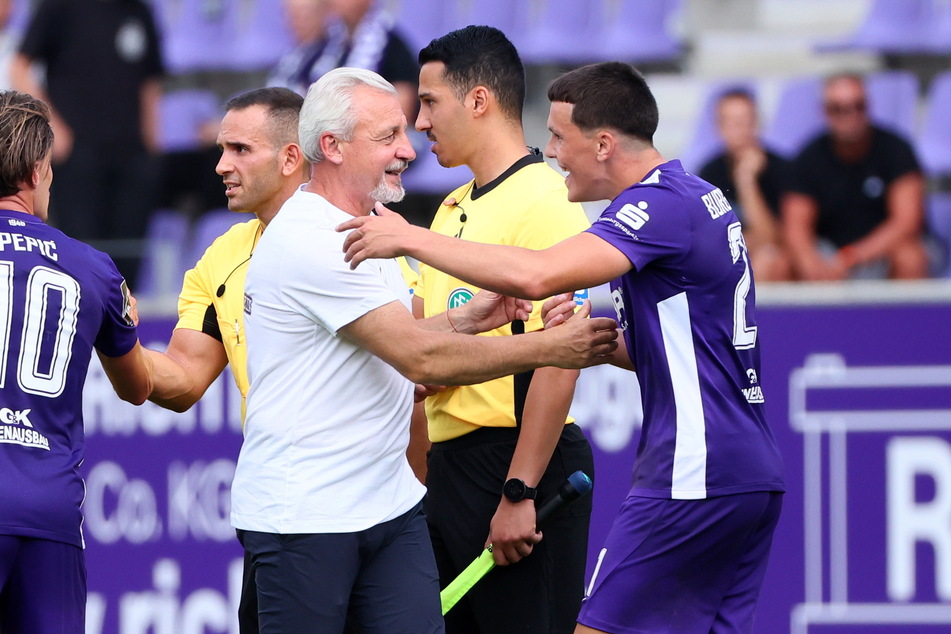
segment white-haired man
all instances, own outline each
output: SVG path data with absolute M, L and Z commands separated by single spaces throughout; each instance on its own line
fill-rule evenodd
M 312 168 L 311 179 L 286 202 L 260 241 L 247 275 L 244 306 L 250 383 L 244 444 L 239 456 L 232 492 L 232 520 L 251 563 L 258 590 L 260 632 L 342 632 L 346 620 L 366 632 L 443 632 L 436 567 L 421 506 L 424 491 L 405 458 L 414 383 L 445 385 L 474 383 L 545 365 L 574 368 L 600 362 L 616 348 L 613 319 L 570 320 L 569 327 L 511 337 L 481 338 L 466 335 L 528 315 L 525 303 L 499 299 L 490 310 L 476 311 L 468 304 L 426 320 L 416 321 L 410 311 L 410 296 L 395 260 L 380 260 L 353 272 L 341 254 L 344 237 L 334 228 L 348 218 L 369 214 L 376 204 L 402 199 L 401 173 L 415 156 L 406 134 L 406 120 L 394 87 L 372 71 L 344 68 L 330 72 L 310 88 L 300 115 L 300 144 Z

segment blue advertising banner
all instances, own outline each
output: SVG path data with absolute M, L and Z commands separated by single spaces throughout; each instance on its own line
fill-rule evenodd
M 763 358 L 762 378 L 770 422 L 784 455 L 788 491 L 757 616 L 756 631 L 765 634 L 909 634 L 943 632 L 951 628 L 951 303 L 911 303 L 761 306 L 758 312 Z M 93 361 L 84 397 L 87 434 L 85 525 L 89 587 L 87 634 L 237 634 L 236 609 L 240 590 L 241 552 L 229 523 L 229 487 L 240 443 L 239 399 L 229 374 L 218 380 L 194 409 L 179 415 L 148 404 L 138 409 L 116 400 L 100 367 Z M 627 493 L 641 420 L 638 387 L 632 375 L 616 368 L 600 367 L 583 371 L 571 412 L 589 435 L 596 453 L 594 509 L 589 556 L 589 573 L 620 502 Z M 144 344 L 158 349 L 169 338 L 171 320 L 144 322 L 139 330 Z

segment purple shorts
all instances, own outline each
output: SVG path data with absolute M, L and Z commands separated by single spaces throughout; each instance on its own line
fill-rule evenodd
M 782 507 L 782 493 L 757 492 L 718 497 L 702 500 L 672 500 L 629 496 L 622 506 L 600 554 L 577 621 L 591 628 L 619 634 L 652 633 L 693 634 L 751 632 L 756 604 L 765 572 L 773 534 Z
M 75 545 L 55 541 L 17 536 L 0 535 L 0 632 L 9 633 L 28 632 L 32 634 L 83 634 L 85 630 L 86 570 L 83 550 Z

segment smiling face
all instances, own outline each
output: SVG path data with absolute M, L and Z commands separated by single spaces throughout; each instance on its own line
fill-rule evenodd
M 465 105 L 456 96 L 451 85 L 445 79 L 445 64 L 441 62 L 427 62 L 421 69 L 419 83 L 420 110 L 416 122 L 416 129 L 424 133 L 433 144 L 431 151 L 436 154 L 438 162 L 444 167 L 452 167 L 467 164 L 466 149 L 470 147 L 466 111 Z
M 569 201 L 576 202 L 598 200 L 608 197 L 598 191 L 598 173 L 600 164 L 597 159 L 598 143 L 596 136 L 585 132 L 570 120 L 574 105 L 563 102 L 551 102 L 548 125 L 551 136 L 545 150 L 545 155 L 556 160 L 561 170 L 568 172 L 566 180 Z
M 352 101 L 357 121 L 351 141 L 340 141 L 349 188 L 372 199 L 383 203 L 398 202 L 405 194 L 401 180 L 401 174 L 416 156 L 406 133 L 407 123 L 397 95 L 365 86 L 354 88 Z
M 278 209 L 283 202 L 283 180 L 279 152 L 280 148 L 275 147 L 271 139 L 267 111 L 264 106 L 255 105 L 242 109 L 229 111 L 223 118 L 217 140 L 218 147 L 223 152 L 216 168 L 217 173 L 223 177 L 229 210 L 263 214 L 276 204 Z

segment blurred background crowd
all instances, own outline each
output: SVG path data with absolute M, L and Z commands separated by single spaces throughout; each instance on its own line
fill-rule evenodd
M 548 82 L 564 70 L 593 61 L 622 59 L 643 71 L 658 100 L 662 120 L 654 142 L 660 151 L 718 186 L 741 217 L 758 281 L 950 277 L 951 224 L 951 0 L 0 0 L 0 87 L 27 91 L 49 101 L 56 110 L 52 223 L 112 254 L 139 297 L 175 298 L 183 271 L 231 224 L 245 219 L 227 211 L 215 142 L 222 104 L 237 93 L 265 85 L 284 85 L 300 92 L 327 71 L 341 65 L 374 69 L 397 86 L 410 123 L 416 118 L 417 53 L 430 39 L 467 24 L 488 24 L 501 28 L 518 47 L 527 71 L 526 131 L 531 144 L 545 146 Z M 397 208 L 416 224 L 428 224 L 442 195 L 471 177 L 465 168 L 440 168 L 422 135 L 415 135 L 418 157 L 404 178 L 408 196 Z

